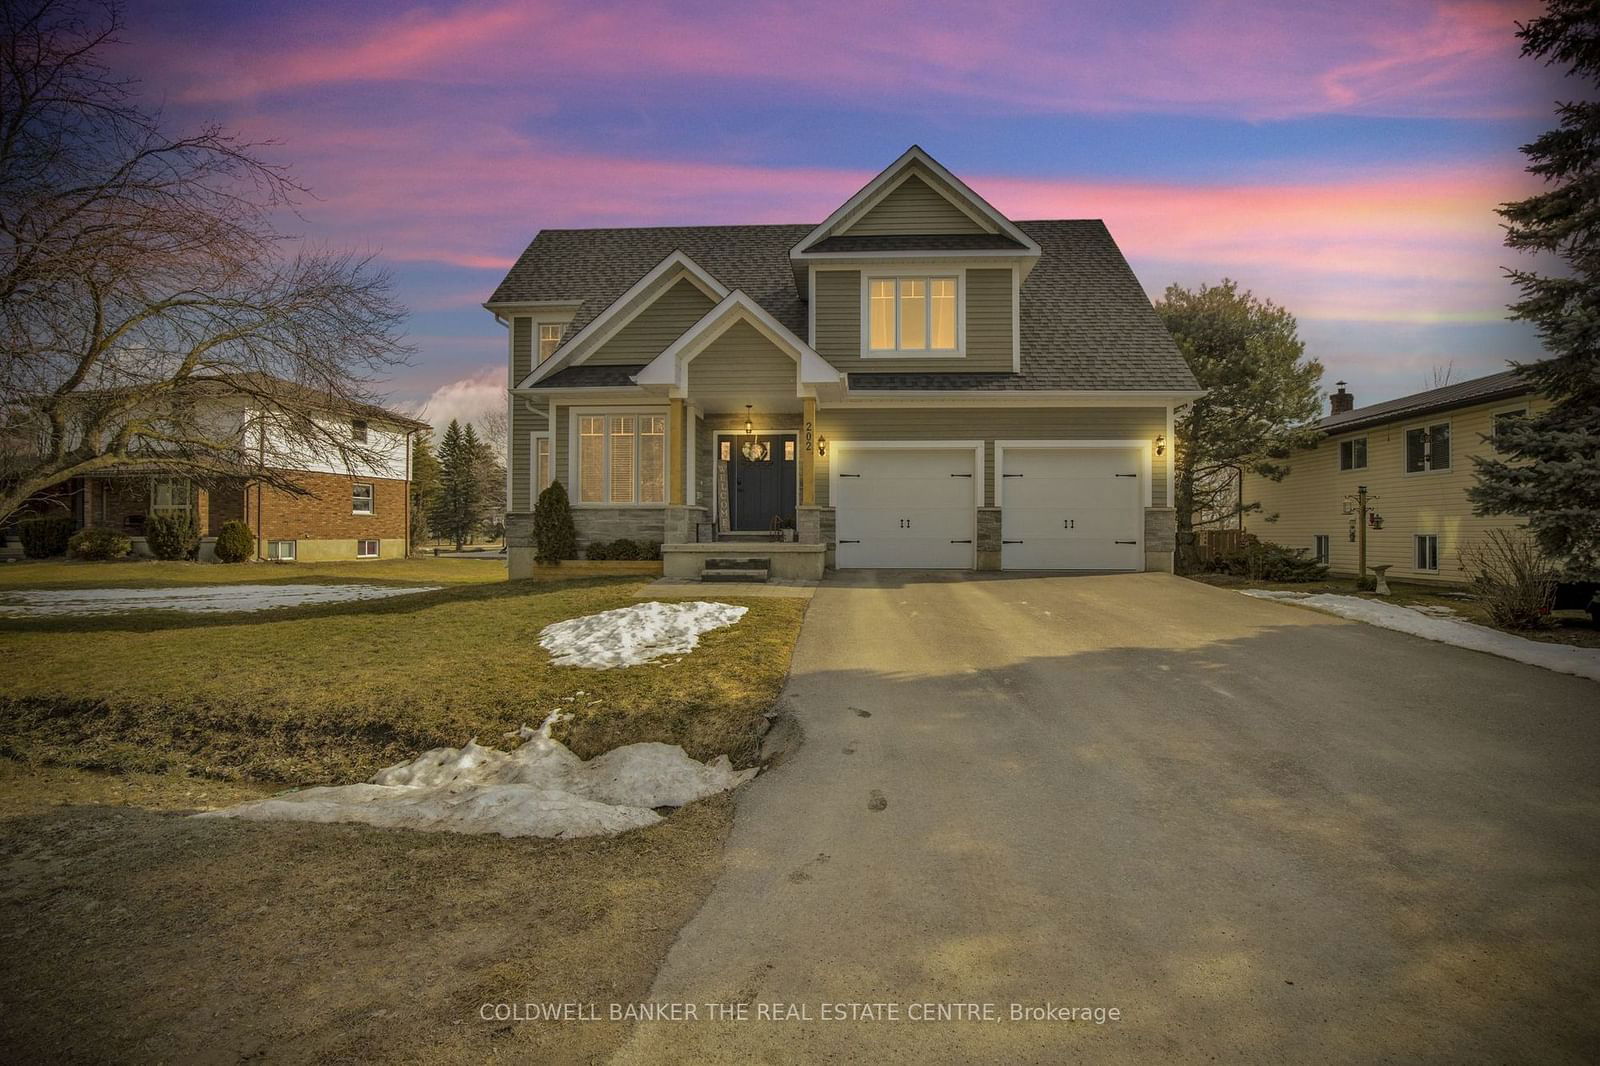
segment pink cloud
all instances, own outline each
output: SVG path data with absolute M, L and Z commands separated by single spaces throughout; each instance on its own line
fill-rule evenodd
M 239 49 L 153 44 L 145 56 L 179 80 L 178 99 L 192 103 L 237 100 L 339 83 L 416 81 L 545 92 L 580 91 L 586 79 L 622 80 L 639 92 L 652 83 L 794 92 L 866 106 L 1002 108 L 1048 113 L 1152 111 L 1265 118 L 1331 113 L 1492 117 L 1524 111 L 1537 73 L 1517 57 L 1511 22 L 1536 10 L 1530 0 L 1381 0 L 1339 5 L 1245 4 L 1224 0 L 1082 9 L 1037 0 L 998 6 L 981 2 L 933 7 L 921 2 L 729 5 L 722 10 L 688 5 L 488 0 L 438 14 L 407 12 L 389 17 L 318 15 L 310 26 L 292 22 L 280 45 Z

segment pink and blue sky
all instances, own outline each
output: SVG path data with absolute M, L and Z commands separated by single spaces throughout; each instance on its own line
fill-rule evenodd
M 818 221 L 911 143 L 921 144 L 1012 218 L 1103 217 L 1149 292 L 1230 277 L 1296 313 L 1309 350 L 1364 403 L 1419 390 L 1447 363 L 1458 381 L 1538 354 L 1532 329 L 1503 319 L 1514 291 L 1501 273 L 1518 258 L 1503 246 L 1495 205 L 1536 189 L 1517 148 L 1552 124 L 1552 102 L 1579 89 L 1518 54 L 1513 22 L 1537 14 L 1537 3 L 1476 0 L 1009 2 L 618 3 L 602 0 L 334 3 L 134 0 L 116 60 L 179 125 L 213 118 L 259 140 L 316 192 L 296 226 L 311 241 L 377 252 L 409 307 L 417 362 L 388 385 L 397 403 L 430 403 L 430 417 L 472 416 L 504 386 L 504 332 L 479 305 L 540 227 Z

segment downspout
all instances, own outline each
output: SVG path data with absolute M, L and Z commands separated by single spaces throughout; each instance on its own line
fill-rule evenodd
M 261 481 L 258 477 L 256 489 L 256 505 L 255 520 L 257 548 L 257 561 L 265 561 L 264 544 L 262 538 L 262 512 L 263 502 Z M 258 471 L 264 469 L 264 428 L 258 425 Z
M 412 545 L 411 540 L 412 527 L 410 522 L 411 512 L 412 452 L 412 438 L 415 430 L 408 430 L 406 436 L 406 456 L 404 500 L 404 557 L 409 558 Z

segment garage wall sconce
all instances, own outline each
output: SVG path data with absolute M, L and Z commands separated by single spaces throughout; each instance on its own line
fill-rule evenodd
M 1166 448 L 1164 434 L 1158 434 L 1154 441 L 1154 455 L 1159 457 L 1164 455 Z

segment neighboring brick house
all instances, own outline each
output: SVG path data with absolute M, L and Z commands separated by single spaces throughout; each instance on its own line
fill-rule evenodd
M 242 520 L 256 536 L 256 559 L 280 561 L 324 561 L 405 557 L 409 553 L 410 507 L 409 484 L 413 438 L 426 424 L 382 408 L 332 403 L 327 416 L 318 420 L 324 434 L 349 434 L 373 459 L 353 470 L 326 448 L 299 447 L 281 440 L 272 441 L 270 469 L 287 473 L 307 494 L 296 495 L 250 478 L 228 478 L 207 484 L 153 467 L 125 469 L 112 474 L 75 478 L 40 496 L 27 510 L 33 513 L 68 512 L 80 527 L 106 527 L 121 530 L 132 538 L 135 556 L 150 554 L 143 535 L 145 521 L 153 514 L 191 514 L 201 535 L 200 560 L 214 560 L 213 544 L 224 522 Z M 15 538 L 7 536 L 3 553 L 18 554 Z

